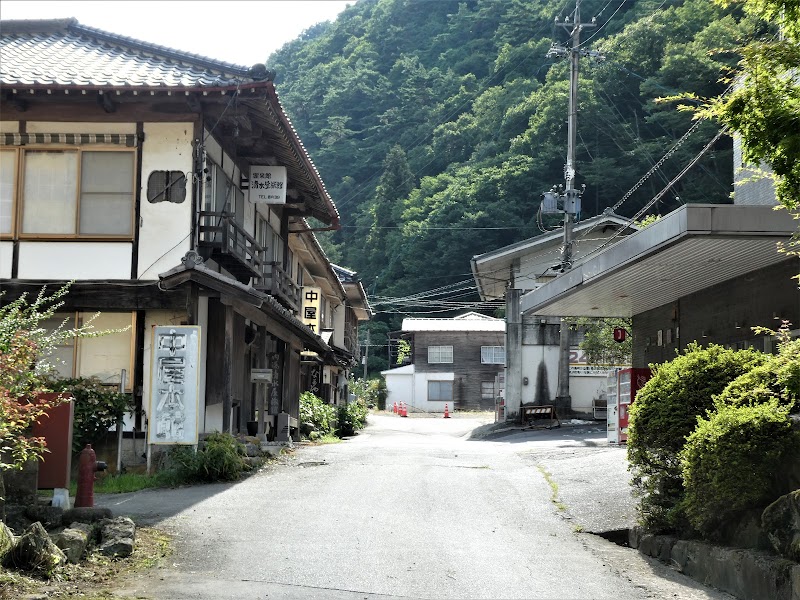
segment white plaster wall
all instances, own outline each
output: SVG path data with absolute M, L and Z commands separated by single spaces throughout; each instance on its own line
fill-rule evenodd
M 345 319 L 347 308 L 344 304 L 340 304 L 332 310 L 333 320 L 332 327 L 334 331 L 333 336 L 333 343 L 340 348 L 344 348 L 345 344 L 344 334 L 345 324 Z
M 413 397 L 414 365 L 408 366 L 381 372 L 386 381 L 387 393 L 386 407 L 390 411 L 393 404 L 404 402 L 411 405 Z
M 427 373 L 416 373 L 414 379 L 414 388 L 410 405 L 416 409 L 428 412 L 443 412 L 444 408 L 445 402 L 430 402 L 427 400 L 428 394 L 428 381 L 454 381 L 456 375 L 451 372 L 433 372 Z M 448 402 L 448 408 L 452 413 L 455 409 L 454 402 Z
M 202 433 L 221 432 L 223 425 L 223 407 L 222 402 L 214 405 L 206 407 L 205 414 L 205 424 Z
M 145 313 L 144 337 L 143 344 L 144 348 L 143 353 L 143 380 L 142 403 L 143 409 L 149 420 L 150 410 L 151 366 L 152 356 L 153 326 L 178 325 L 187 321 L 188 317 L 185 313 L 170 311 L 154 311 L 152 310 Z M 201 330 L 201 340 L 204 338 Z M 202 422 L 202 416 L 198 419 Z M 203 379 L 202 373 L 200 378 Z M 198 395 L 199 398 L 203 397 Z
M 208 157 L 219 166 L 222 162 L 223 151 L 221 147 L 209 133 L 207 129 L 204 129 L 204 140 L 205 150 Z
M 99 337 L 80 339 L 78 345 L 77 367 L 79 376 L 84 377 L 95 376 L 101 379 L 104 383 L 119 385 L 120 381 L 121 370 L 125 369 L 127 373 L 126 391 L 132 391 L 132 374 L 131 370 L 132 354 L 132 341 L 134 329 L 133 313 L 101 312 L 91 323 L 95 331 L 129 328 L 125 331 L 104 335 Z M 83 313 L 84 323 L 94 316 L 93 313 Z
M 72 122 L 39 122 L 29 121 L 26 125 L 26 129 L 27 133 L 80 133 L 99 134 L 103 133 L 116 134 L 136 134 L 136 123 Z
M 19 133 L 19 121 L 0 121 L 0 133 Z
M 601 397 L 605 397 L 606 381 L 606 376 L 570 376 L 570 392 L 572 409 L 577 412 L 590 414 L 593 412 L 592 405 L 592 401 Z
M 142 178 L 139 256 L 138 261 L 138 278 L 154 280 L 158 278 L 158 274 L 179 265 L 181 259 L 189 249 L 192 218 L 191 183 L 193 123 L 148 123 L 144 125 L 145 138 L 142 155 Z M 147 179 L 153 170 L 177 170 L 187 173 L 187 192 L 185 200 L 179 204 L 169 202 L 149 203 L 146 198 Z
M 13 242 L 8 241 L 6 242 L 0 242 L 0 278 L 10 279 L 12 270 L 13 246 Z
M 74 279 L 78 280 L 97 279 L 130 279 L 131 269 L 132 242 L 90 242 L 84 241 L 54 242 L 20 241 L 18 277 L 22 279 Z

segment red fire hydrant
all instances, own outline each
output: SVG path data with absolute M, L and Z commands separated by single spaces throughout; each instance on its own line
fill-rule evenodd
M 74 507 L 93 507 L 93 487 L 95 479 L 95 473 L 98 471 L 103 471 L 107 469 L 107 465 L 105 462 L 96 460 L 96 454 L 89 443 L 81 452 L 79 458 L 79 465 L 77 487 Z

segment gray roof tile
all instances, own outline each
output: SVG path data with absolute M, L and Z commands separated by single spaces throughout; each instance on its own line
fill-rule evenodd
M 223 87 L 234 85 L 247 75 L 248 67 L 227 63 L 114 34 L 81 25 L 74 19 L 56 20 L 4 21 L 0 25 L 0 82 L 4 85 L 40 85 L 147 88 L 176 87 L 184 88 Z

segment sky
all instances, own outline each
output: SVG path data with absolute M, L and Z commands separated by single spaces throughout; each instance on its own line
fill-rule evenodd
M 86 1 L 2 0 L 0 4 L 0 19 L 42 19 L 75 17 L 79 23 L 114 33 L 227 62 L 248 66 L 265 62 L 268 56 L 284 44 L 298 37 L 301 32 L 322 21 L 333 20 L 346 6 L 354 4 L 355 0 L 273 0 L 227 1 L 209 0 L 177 1 L 142 0 L 135 1 L 109 0 Z

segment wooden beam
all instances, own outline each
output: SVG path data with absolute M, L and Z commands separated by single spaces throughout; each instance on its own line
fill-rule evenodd
M 225 327 L 223 357 L 222 366 L 223 409 L 222 422 L 222 429 L 224 433 L 231 433 L 231 417 L 233 389 L 233 383 L 234 321 L 234 310 L 232 306 L 226 305 L 224 310 L 225 314 Z
M 199 119 L 199 115 L 191 112 L 176 113 L 165 113 L 154 110 L 149 103 L 116 103 L 116 112 L 110 113 L 99 110 L 95 100 L 87 101 L 85 97 L 82 101 L 76 102 L 39 100 L 34 98 L 27 101 L 25 120 L 32 121 L 67 122 L 74 121 L 99 122 L 124 122 L 128 123 L 143 122 L 193 122 Z M 0 113 L 10 116 L 19 110 L 14 104 L 4 100 L 0 100 Z

